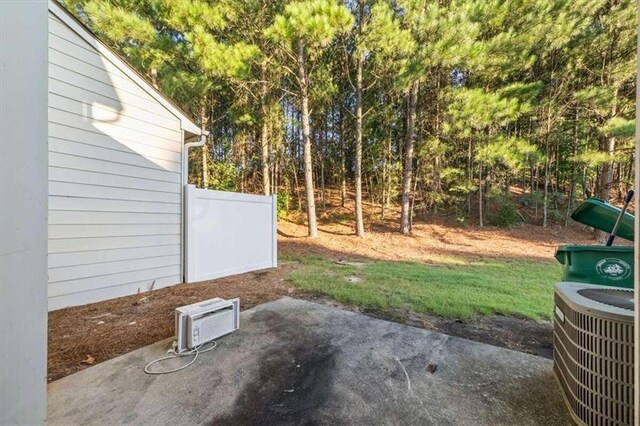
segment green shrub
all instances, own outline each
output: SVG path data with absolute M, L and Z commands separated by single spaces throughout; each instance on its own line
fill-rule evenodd
M 209 189 L 224 191 L 234 191 L 237 189 L 239 176 L 236 168 L 234 164 L 230 162 L 214 162 L 209 165 L 209 179 L 207 187 Z
M 532 207 L 536 205 L 540 205 L 544 200 L 544 196 L 542 192 L 534 192 L 530 193 L 526 193 L 519 197 L 519 202 L 522 206 L 527 207 Z
M 491 210 L 488 216 L 489 223 L 496 226 L 503 227 L 511 227 L 520 224 L 523 220 L 517 209 L 507 196 L 502 193 L 496 188 L 493 188 L 487 195 L 488 198 L 497 208 Z
M 277 214 L 279 218 L 287 218 L 289 211 L 289 207 L 291 199 L 291 195 L 287 193 L 278 193 L 277 196 Z
M 523 221 L 517 210 L 511 203 L 506 202 L 504 203 L 500 203 L 497 210 L 489 216 L 489 220 L 491 224 L 496 226 L 503 227 L 511 227 L 519 224 Z
M 564 223 L 565 219 L 564 215 L 561 211 L 553 209 L 548 211 L 548 218 L 549 222 L 560 223 Z

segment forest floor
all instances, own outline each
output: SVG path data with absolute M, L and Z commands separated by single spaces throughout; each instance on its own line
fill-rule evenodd
M 279 221 L 279 268 L 249 273 L 202 283 L 181 285 L 98 303 L 54 311 L 49 314 L 49 339 L 48 380 L 55 380 L 95 364 L 172 336 L 174 331 L 174 307 L 213 297 L 231 298 L 240 297 L 242 310 L 286 295 L 331 304 L 377 317 L 543 356 L 550 356 L 552 344 L 550 316 L 553 290 L 552 283 L 560 274 L 552 255 L 559 244 L 593 243 L 592 237 L 586 228 L 553 226 L 544 229 L 538 226 L 528 225 L 507 229 L 458 225 L 455 220 L 434 216 L 416 221 L 412 236 L 403 236 L 397 233 L 397 211 L 385 221 L 366 214 L 367 232 L 363 238 L 354 237 L 351 208 L 334 207 L 319 210 L 319 237 L 314 240 L 306 239 L 306 226 L 300 214 Z

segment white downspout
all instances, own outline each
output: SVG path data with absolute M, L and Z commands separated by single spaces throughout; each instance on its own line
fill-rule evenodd
M 210 133 L 205 131 L 200 136 L 200 140 L 196 142 L 189 142 L 184 145 L 182 164 L 183 162 L 182 173 L 182 181 L 184 186 L 188 185 L 188 152 L 190 148 L 204 146 L 207 137 Z
M 182 212 L 182 281 L 186 282 L 188 263 L 188 214 L 188 173 L 189 158 L 188 153 L 190 148 L 196 147 L 200 147 L 204 145 L 209 132 L 203 131 L 200 136 L 199 141 L 186 143 L 184 145 L 182 153 L 182 183 L 183 187 Z

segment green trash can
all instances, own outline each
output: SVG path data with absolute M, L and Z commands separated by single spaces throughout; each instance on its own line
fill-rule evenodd
M 558 247 L 555 257 L 562 266 L 562 281 L 572 281 L 626 288 L 634 288 L 634 250 L 632 246 L 567 245 Z M 589 198 L 579 205 L 570 216 L 576 221 L 608 233 L 612 231 L 621 211 L 620 209 L 597 198 Z M 623 216 L 617 233 L 617 237 L 633 241 L 634 235 L 634 216 L 626 212 Z
M 562 281 L 572 281 L 626 288 L 633 288 L 634 269 L 634 251 L 632 246 L 617 246 L 575 245 L 558 246 L 555 257 L 562 266 Z

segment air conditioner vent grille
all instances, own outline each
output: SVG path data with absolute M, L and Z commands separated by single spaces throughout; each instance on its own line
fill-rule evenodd
M 628 289 L 608 288 L 603 288 L 599 289 L 583 289 L 578 291 L 579 294 L 589 299 L 615 307 L 633 311 L 634 307 L 633 302 L 633 291 Z
M 556 314 L 554 324 L 554 368 L 574 418 L 583 424 L 600 426 L 629 425 L 633 424 L 633 321 L 625 322 L 609 318 L 605 315 L 599 316 L 591 310 L 580 311 L 573 309 L 556 289 L 555 301 L 556 309 L 563 313 L 562 318 Z

